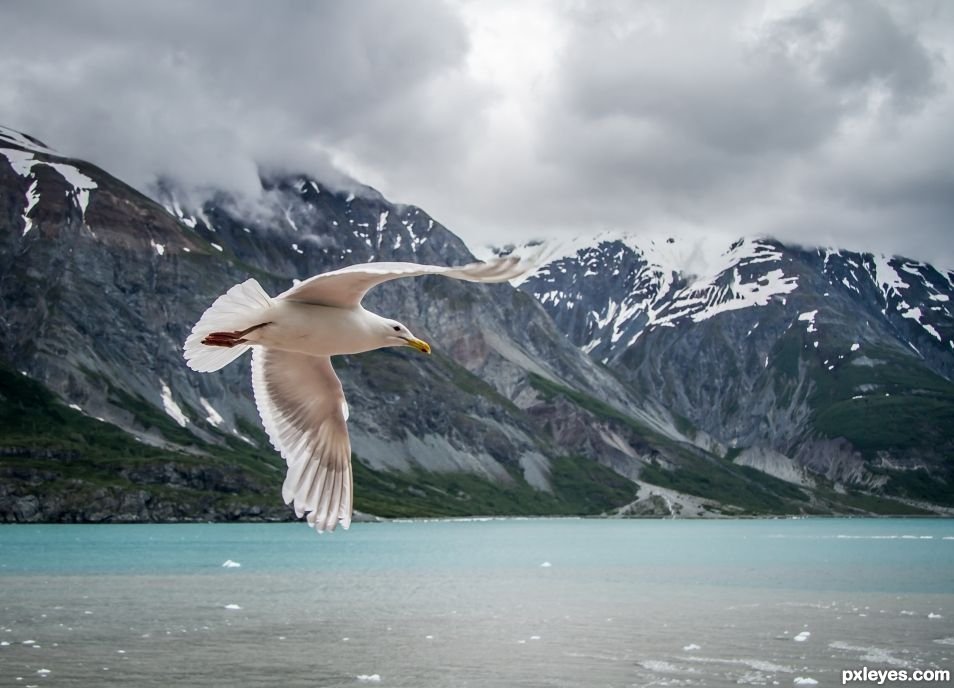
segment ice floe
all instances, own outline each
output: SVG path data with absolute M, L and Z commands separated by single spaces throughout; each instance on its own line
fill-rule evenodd
M 357 680 L 361 682 L 371 682 L 376 683 L 381 682 L 381 676 L 378 674 L 360 674 L 356 676 Z
M 540 564 L 540 567 L 544 568 L 548 568 L 552 566 L 552 565 L 549 561 L 545 561 Z
M 222 565 L 223 568 L 237 568 L 241 567 L 241 563 L 235 561 L 228 558 Z
M 243 608 L 237 604 L 231 603 L 226 605 L 225 604 L 224 608 L 230 610 L 240 610 Z
M 847 652 L 851 652 L 860 654 L 860 659 L 864 661 L 874 662 L 899 667 L 907 668 L 911 666 L 910 662 L 894 656 L 887 650 L 880 648 L 868 646 L 854 646 L 841 641 L 837 641 L 829 644 L 830 648 Z
M 793 681 L 793 685 L 803 685 L 807 686 L 818 685 L 818 681 L 810 677 L 796 677 Z
M 640 666 L 651 671 L 659 673 L 676 673 L 681 672 L 679 668 L 669 662 L 661 660 L 644 660 L 639 662 Z
M 811 635 L 810 631 L 802 631 L 792 638 L 796 642 L 804 642 L 808 640 Z
M 693 651 L 701 649 L 702 648 L 698 644 L 692 643 L 691 644 L 685 645 L 682 649 L 687 652 Z

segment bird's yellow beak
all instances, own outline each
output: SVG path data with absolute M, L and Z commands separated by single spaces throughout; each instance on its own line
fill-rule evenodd
M 426 342 L 422 340 L 414 338 L 406 338 L 407 345 L 420 351 L 426 354 L 431 354 L 431 349 L 430 345 Z

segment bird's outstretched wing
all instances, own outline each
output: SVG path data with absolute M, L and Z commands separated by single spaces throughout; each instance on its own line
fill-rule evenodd
M 298 284 L 281 294 L 276 298 L 327 306 L 344 307 L 357 306 L 369 290 L 380 283 L 400 278 L 434 274 L 471 282 L 505 282 L 520 276 L 538 267 L 537 261 L 510 255 L 496 258 L 484 263 L 474 263 L 462 266 L 450 267 L 401 262 L 387 262 L 358 264 L 315 276 Z
M 287 472 L 282 491 L 285 503 L 292 503 L 299 518 L 306 514 L 308 523 L 319 531 L 334 530 L 339 521 L 347 530 L 352 518 L 352 483 L 351 450 L 347 427 L 348 409 L 341 385 L 327 356 L 314 356 L 254 346 L 252 366 L 252 376 L 255 399 L 265 428 L 274 447 L 286 461 Z

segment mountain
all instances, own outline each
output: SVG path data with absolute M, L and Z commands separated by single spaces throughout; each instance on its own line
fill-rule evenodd
M 189 204 L 192 193 L 166 181 L 151 199 L 90 163 L 66 157 L 27 135 L 3 128 L 0 132 L 0 486 L 0 518 L 8 520 L 156 520 L 290 517 L 278 495 L 284 467 L 262 432 L 252 397 L 247 360 L 212 375 L 193 374 L 182 361 L 181 345 L 200 313 L 231 285 L 254 275 L 271 294 L 315 273 L 371 259 L 449 264 L 474 260 L 462 241 L 417 207 L 390 203 L 374 190 L 357 184 L 337 189 L 302 174 L 263 176 L 260 197 L 251 201 L 213 192 L 202 204 Z M 665 408 L 637 401 L 624 384 L 572 345 L 531 297 L 508 285 L 474 285 L 432 277 L 383 284 L 368 296 L 368 308 L 402 320 L 435 346 L 431 358 L 392 349 L 334 360 L 351 408 L 357 509 L 383 516 L 494 513 L 571 514 L 607 512 L 636 499 L 639 465 L 634 450 L 663 458 L 685 455 L 702 462 L 716 460 L 683 433 Z M 730 470 L 724 479 L 745 486 L 752 480 Z
M 917 326 L 930 345 L 931 327 L 948 342 L 951 326 L 929 304 L 947 307 L 935 272 L 882 291 L 897 309 L 871 312 L 871 329 L 850 336 L 831 319 L 858 315 L 847 300 L 836 314 L 807 298 L 807 264 L 842 265 L 841 258 L 805 255 L 770 242 L 740 244 L 708 283 L 650 261 L 648 251 L 599 241 L 586 263 L 576 251 L 552 262 L 521 286 L 475 285 L 434 277 L 392 281 L 370 292 L 366 307 L 402 321 L 435 348 L 430 358 L 408 350 L 387 350 L 334 359 L 350 405 L 357 510 L 381 516 L 508 514 L 736 515 L 740 514 L 923 513 L 937 483 L 911 466 L 945 466 L 945 436 L 929 456 L 918 446 L 882 461 L 846 433 L 825 435 L 823 423 L 857 423 L 853 381 L 825 386 L 813 356 L 866 379 L 865 407 L 948 413 L 947 355 L 911 335 L 919 354 L 884 333 Z M 88 162 L 64 156 L 28 135 L 0 128 L 0 519 L 10 521 L 117 521 L 293 518 L 278 496 L 285 467 L 263 434 L 252 397 L 247 359 L 208 376 L 185 367 L 180 348 L 194 322 L 221 292 L 252 275 L 273 295 L 314 273 L 377 259 L 454 265 L 474 260 L 462 241 L 419 207 L 392 203 L 375 190 L 346 179 L 332 184 L 300 173 L 262 173 L 260 194 L 253 199 L 161 182 L 149 197 Z M 931 422 L 908 428 L 913 436 L 951 426 Z M 831 271 L 873 296 L 857 266 L 856 278 Z M 823 447 L 826 468 L 799 448 Z M 819 346 L 798 349 L 816 328 Z
M 652 398 L 725 447 L 727 457 L 790 482 L 844 494 L 855 490 L 900 498 L 911 504 L 954 505 L 954 273 L 904 258 L 832 249 L 790 246 L 768 238 L 743 238 L 728 245 L 716 241 L 654 240 L 623 234 L 605 234 L 591 241 L 568 242 L 520 286 L 536 297 L 571 340 L 618 376 L 639 397 Z M 656 483 L 694 490 L 676 471 L 652 475 Z

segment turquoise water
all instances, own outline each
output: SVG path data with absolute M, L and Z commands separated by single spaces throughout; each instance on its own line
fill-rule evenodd
M 505 686 L 794 685 L 799 677 L 839 686 L 842 668 L 954 668 L 954 520 L 822 520 L 680 521 L 514 519 L 507 520 L 355 524 L 350 531 L 318 536 L 301 524 L 29 525 L 0 527 L 0 685 L 100 685 Z M 226 559 L 242 566 L 223 569 Z

